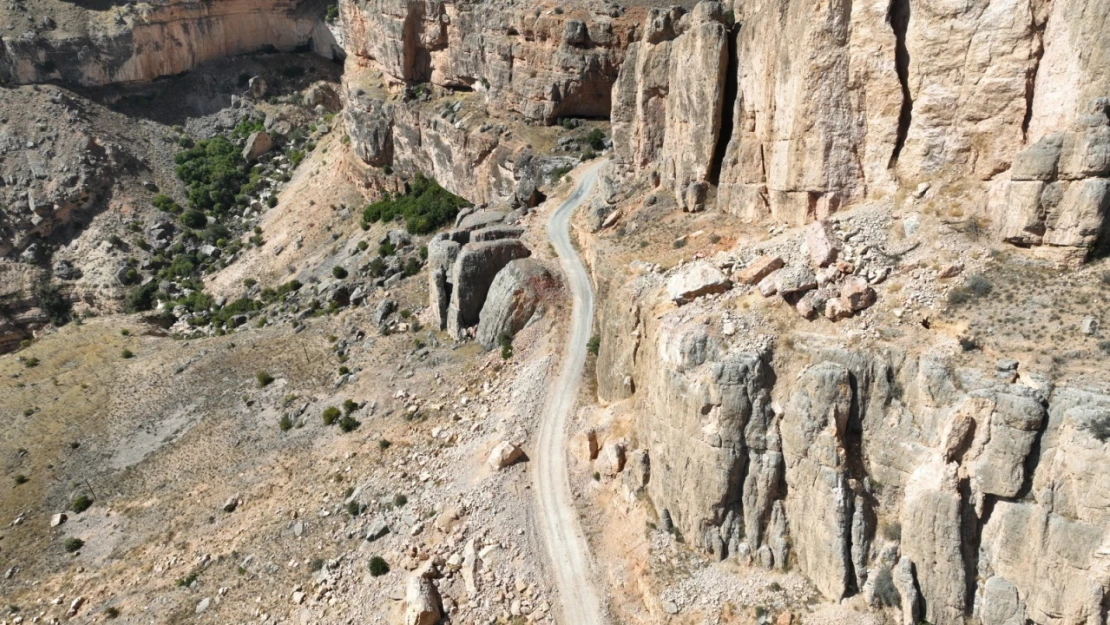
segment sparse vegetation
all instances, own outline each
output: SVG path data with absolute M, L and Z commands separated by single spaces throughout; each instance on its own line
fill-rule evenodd
M 286 432 L 290 430 L 294 425 L 292 420 L 289 415 L 285 414 L 280 418 L 279 423 L 279 428 L 282 432 Z
M 264 388 L 271 384 L 274 380 L 274 378 L 268 371 L 261 370 L 256 373 L 256 379 L 258 388 Z
M 322 419 L 325 425 L 330 426 L 336 423 L 340 416 L 340 411 L 337 407 L 329 406 L 322 411 Z
M 74 512 L 78 514 L 82 513 L 88 509 L 93 504 L 93 500 L 88 495 L 80 494 L 71 501 L 70 509 Z
M 332 273 L 333 277 L 340 280 L 345 279 L 348 275 L 348 271 L 342 266 L 337 265 L 332 268 Z
M 405 506 L 408 502 L 407 496 L 401 493 L 399 493 L 394 496 L 393 502 L 394 506 L 399 508 Z
M 587 344 L 587 349 L 590 354 L 596 357 L 599 353 L 600 347 L 600 336 L 595 334 L 589 340 Z
M 121 352 L 121 357 L 124 359 L 130 359 L 134 357 L 134 353 L 130 350 L 125 348 Z
M 384 451 L 391 447 L 392 443 L 385 439 L 380 439 L 378 443 L 379 449 Z
M 599 151 L 605 148 L 605 135 L 600 129 L 594 128 L 586 135 L 585 140 L 588 145 L 593 149 Z
M 338 420 L 338 424 L 341 431 L 345 433 L 351 432 L 358 428 L 362 423 L 349 415 L 345 415 Z
M 85 542 L 79 538 L 71 537 L 64 540 L 63 547 L 67 553 L 77 553 L 85 544 Z
M 985 276 L 978 274 L 972 274 L 967 277 L 963 285 L 953 288 L 948 294 L 947 300 L 950 305 L 956 306 L 964 304 L 974 299 L 978 299 L 989 295 L 993 290 L 993 285 Z
M 874 591 L 876 597 L 885 605 L 889 607 L 900 607 L 901 601 L 900 595 L 894 584 L 890 568 L 884 565 L 879 567 L 875 574 Z
M 1103 443 L 1110 441 L 1110 413 L 1103 413 L 1095 416 L 1084 423 L 1081 427 L 1094 438 Z
M 513 355 L 513 348 L 512 341 L 513 337 L 507 332 L 502 332 L 498 337 L 498 343 L 500 347 L 501 355 L 502 359 L 509 360 Z
M 16 485 L 22 485 L 28 483 L 29 479 L 26 475 L 22 474 L 18 474 L 14 476 L 14 481 Z

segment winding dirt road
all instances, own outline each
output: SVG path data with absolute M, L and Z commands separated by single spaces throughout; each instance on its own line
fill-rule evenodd
M 535 481 L 538 519 L 559 593 L 561 606 L 560 623 L 564 625 L 603 625 L 605 621 L 601 602 L 592 583 L 591 564 L 587 543 L 581 529 L 571 496 L 567 465 L 567 422 L 576 402 L 579 384 L 586 358 L 587 343 L 591 335 L 594 310 L 594 296 L 588 275 L 569 238 L 569 225 L 572 214 L 593 192 L 597 182 L 597 174 L 602 162 L 586 169 L 574 191 L 552 215 L 548 224 L 548 237 L 560 258 L 565 280 L 572 294 L 573 308 L 561 370 L 545 407 L 537 441 Z

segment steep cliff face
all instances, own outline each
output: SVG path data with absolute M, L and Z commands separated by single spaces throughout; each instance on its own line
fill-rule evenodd
M 602 279 L 607 294 L 599 323 L 602 338 L 597 370 L 601 399 L 631 402 L 638 444 L 651 456 L 652 477 L 647 489 L 658 511 L 665 510 L 688 541 L 723 558 L 799 570 L 831 601 L 858 594 L 873 599 L 878 572 L 911 570 L 913 595 L 902 598 L 903 607 L 919 602 L 922 619 L 937 625 L 960 625 L 968 616 L 985 625 L 1031 622 L 1045 624 L 1104 623 L 1110 594 L 1110 565 L 1105 556 L 1110 495 L 1100 463 L 1110 462 L 1110 446 L 1095 434 L 1110 405 L 1105 390 L 1053 386 L 1040 376 L 966 362 L 944 340 L 881 342 L 845 349 L 835 337 L 795 333 L 789 342 L 756 333 L 771 324 L 753 313 L 742 313 L 730 295 L 679 308 L 664 303 L 662 276 L 646 267 L 630 281 Z
M 889 4 L 815 3 L 805 0 L 770 0 L 739 5 L 726 37 L 696 25 L 722 13 L 715 3 L 703 3 L 693 11 L 653 9 L 645 23 L 643 40 L 632 44 L 614 91 L 613 120 L 617 162 L 630 174 L 664 184 L 687 210 L 700 209 L 706 186 L 717 188 L 716 208 L 755 221 L 767 219 L 796 224 L 823 217 L 863 198 L 885 195 L 923 183 L 958 183 L 981 191 L 1004 188 L 1018 153 L 1041 140 L 1058 141 L 1057 133 L 1092 127 L 1093 101 L 1110 93 L 1110 79 L 1097 69 L 1110 48 L 1106 33 L 1089 25 L 1106 21 L 1110 7 L 1096 0 L 943 3 L 894 1 Z M 1101 189 L 1086 184 L 1081 208 L 1065 208 L 1061 221 L 1084 234 L 1026 243 L 1065 247 L 1064 256 L 1086 253 L 1102 228 L 1105 196 Z M 1025 223 L 1055 219 L 1034 200 L 1023 199 Z M 967 209 L 1003 222 L 1008 218 L 982 200 Z M 1084 176 L 1106 179 L 1110 168 L 1090 168 Z M 701 164 L 701 169 L 675 166 L 686 158 Z
M 375 0 L 363 3 L 341 2 L 346 52 L 372 62 L 393 81 L 432 84 L 458 90 L 473 90 L 481 93 L 497 113 L 515 112 L 530 120 L 551 121 L 560 117 L 608 117 L 610 108 L 610 93 L 629 42 L 634 39 L 643 12 L 628 11 L 599 3 L 584 3 L 564 9 L 564 5 L 517 5 L 499 2 L 486 3 L 398 0 Z
M 25 84 L 55 81 L 73 85 L 93 86 L 150 80 L 187 71 L 204 62 L 265 49 L 282 50 L 311 49 L 329 58 L 343 53 L 322 19 L 322 9 L 312 3 L 295 0 L 221 0 L 214 2 L 169 2 L 128 6 L 109 11 L 87 10 L 59 3 L 42 3 L 31 6 L 13 5 L 7 16 L 13 24 L 27 22 L 25 13 L 34 13 L 34 22 L 26 32 L 8 31 L 0 38 L 0 83 Z

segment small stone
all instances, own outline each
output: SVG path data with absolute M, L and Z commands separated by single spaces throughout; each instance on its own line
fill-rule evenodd
M 56 513 L 51 517 L 50 526 L 52 528 L 57 527 L 63 524 L 68 520 L 68 516 L 64 513 Z
M 1002 372 L 1009 372 L 1016 371 L 1019 365 L 1019 361 L 1012 359 L 999 359 L 996 363 L 996 370 Z
M 496 446 L 492 451 L 486 463 L 493 469 L 501 469 L 509 466 L 515 463 L 523 456 L 523 451 L 515 445 L 507 441 L 504 441 Z
M 836 260 L 838 249 L 828 221 L 821 220 L 811 224 L 806 228 L 805 239 L 806 248 L 810 257 L 811 262 L 816 266 L 821 267 L 827 266 Z
M 679 608 L 677 604 L 671 601 L 664 601 L 662 605 L 664 611 L 668 614 L 674 615 L 679 613 Z
M 953 263 L 946 266 L 938 272 L 938 278 L 943 279 L 951 278 L 957 276 L 962 272 L 964 267 L 962 263 Z
M 1095 317 L 1085 317 L 1080 324 L 1080 329 L 1083 334 L 1089 336 L 1093 336 L 1098 333 L 1099 323 Z
M 778 256 L 764 255 L 752 262 L 744 269 L 737 274 L 737 282 L 748 285 L 754 285 L 759 283 L 770 274 L 784 266 L 782 258 Z
M 200 601 L 196 604 L 195 610 L 195 614 L 201 614 L 206 611 L 209 607 L 211 603 L 211 599 L 209 597 L 205 597 Z

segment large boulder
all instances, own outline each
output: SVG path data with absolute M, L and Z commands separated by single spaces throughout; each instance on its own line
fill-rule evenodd
M 404 625 L 436 625 L 441 622 L 442 614 L 441 599 L 435 584 L 429 579 L 422 575 L 413 575 L 407 582 L 405 597 Z
M 269 134 L 264 131 L 256 131 L 248 137 L 242 152 L 242 156 L 245 161 L 250 162 L 255 160 L 262 155 L 270 151 L 273 147 L 273 142 Z
M 669 299 L 680 305 L 687 304 L 702 296 L 728 291 L 732 287 L 732 283 L 725 274 L 708 262 L 700 261 L 684 266 L 671 276 L 667 283 L 667 292 Z
M 487 349 L 494 349 L 503 333 L 513 337 L 529 322 L 540 308 L 542 294 L 554 286 L 554 277 L 540 262 L 530 258 L 512 260 L 496 275 L 490 287 L 481 312 L 476 334 L 477 341 Z
M 517 239 L 504 239 L 468 244 L 461 249 L 449 275 L 448 281 L 451 286 L 451 295 L 447 315 L 447 331 L 457 339 L 462 338 L 464 330 L 477 324 L 480 320 L 480 314 L 490 288 L 496 276 L 509 262 L 530 256 L 532 252 Z

